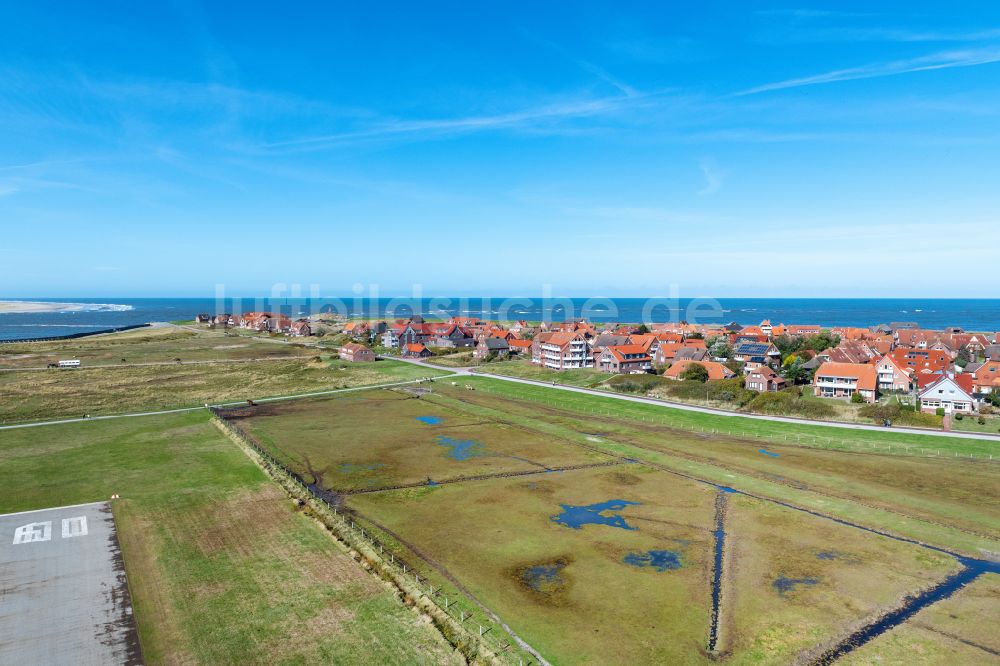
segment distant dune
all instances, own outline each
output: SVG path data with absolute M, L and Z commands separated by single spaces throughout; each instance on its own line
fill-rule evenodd
M 21 313 L 79 312 L 84 311 L 121 311 L 133 309 L 131 305 L 76 303 L 38 302 L 22 301 L 0 301 L 0 314 Z

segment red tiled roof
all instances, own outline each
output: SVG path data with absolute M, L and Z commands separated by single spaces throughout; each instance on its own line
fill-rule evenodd
M 664 372 L 664 376 L 677 379 L 689 365 L 694 364 L 704 366 L 708 372 L 708 379 L 712 381 L 731 377 L 735 375 L 732 370 L 719 363 L 710 361 L 700 361 L 682 360 L 673 365 Z
M 817 380 L 821 377 L 837 377 L 852 378 L 857 380 L 857 389 L 862 390 L 875 390 L 877 382 L 877 372 L 875 366 L 868 364 L 825 362 L 817 369 L 815 376 Z

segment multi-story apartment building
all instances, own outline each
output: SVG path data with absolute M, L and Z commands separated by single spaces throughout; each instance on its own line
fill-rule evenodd
M 868 364 L 860 364 L 825 362 L 816 371 L 813 384 L 815 396 L 824 397 L 851 398 L 855 392 L 859 393 L 864 401 L 871 403 L 876 400 L 877 376 L 876 366 Z
M 544 367 L 557 370 L 594 367 L 594 360 L 588 340 L 581 332 L 553 332 L 540 334 L 536 337 L 537 355 L 533 348 L 532 361 Z

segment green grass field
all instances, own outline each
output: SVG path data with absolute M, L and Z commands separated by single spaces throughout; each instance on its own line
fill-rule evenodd
M 710 605 L 707 583 L 711 566 L 711 525 L 714 495 L 708 487 L 665 479 L 662 473 L 624 464 L 615 468 L 571 471 L 527 479 L 498 479 L 410 491 L 391 491 L 350 497 L 347 505 L 379 524 L 384 525 L 462 582 L 553 663 L 689 663 L 706 637 Z M 561 513 L 561 504 L 587 505 L 617 499 L 637 502 L 618 512 L 632 529 L 591 525 L 576 529 L 553 522 L 552 517 Z M 653 549 L 675 553 L 681 566 L 661 572 L 650 566 L 634 566 L 625 562 L 630 553 L 639 559 Z
M 325 358 L 317 363 L 309 358 L 230 364 L 223 363 L 40 371 L 0 372 L 0 424 L 26 421 L 159 410 L 285 395 L 289 395 L 375 384 L 414 380 L 444 372 L 390 360 L 353 364 Z
M 551 467 L 609 462 L 610 456 L 573 447 L 563 442 L 553 441 L 526 427 L 487 421 L 416 397 L 404 390 L 382 390 L 352 395 L 275 403 L 237 411 L 232 420 L 270 453 L 284 460 L 292 470 L 307 480 L 334 491 L 351 491 L 403 484 L 425 483 L 429 479 L 443 483 L 451 479 L 488 474 L 539 472 Z
M 481 371 L 487 373 L 575 386 L 581 386 L 591 388 L 599 387 L 602 383 L 614 376 L 591 368 L 556 371 L 538 366 L 525 359 L 512 359 L 504 361 L 498 361 L 481 366 Z
M 249 459 L 210 423 L 208 413 L 193 413 L 0 431 L 0 513 L 103 500 L 118 492 L 114 508 L 146 664 L 460 663 L 448 644 L 414 612 L 400 604 L 392 589 L 363 571 L 317 523 L 292 505 Z
M 1000 500 L 995 493 L 997 462 L 958 456 L 921 457 L 900 446 L 889 450 L 886 438 L 897 436 L 906 440 L 920 435 L 875 431 L 844 431 L 857 439 L 869 434 L 880 439 L 865 446 L 834 448 L 821 439 L 785 440 L 771 432 L 771 441 L 739 435 L 724 436 L 711 426 L 713 416 L 528 386 L 526 395 L 519 385 L 477 378 L 468 382 L 478 387 L 475 391 L 455 390 L 440 383 L 433 399 L 485 418 L 499 418 L 622 455 L 646 460 L 674 471 L 743 489 L 901 534 L 977 556 L 982 551 L 1000 551 Z M 823 427 L 756 421 L 753 426 L 787 426 L 798 431 L 830 430 Z M 934 437 L 957 447 L 990 443 Z M 704 421 L 704 432 L 693 424 Z
M 739 488 L 760 497 L 732 496 L 725 519 L 727 540 L 718 652 L 734 663 L 787 663 L 808 654 L 958 569 L 955 558 L 774 503 L 771 499 L 977 555 L 998 546 L 994 467 L 983 461 L 931 459 L 901 453 L 857 454 L 803 443 L 762 446 L 740 438 L 670 428 L 626 414 L 587 414 L 574 405 L 560 408 L 480 390 L 490 380 L 475 379 L 476 392 L 438 382 L 433 393 L 417 399 L 392 391 L 371 391 L 344 397 L 303 401 L 233 420 L 278 457 L 330 490 L 370 490 L 341 498 L 363 523 L 425 567 L 420 574 L 455 583 L 496 612 L 534 647 L 557 662 L 691 663 L 705 661 L 709 617 L 714 487 L 697 479 Z M 438 481 L 454 463 L 433 439 L 433 433 L 453 429 L 455 436 L 497 450 L 497 466 L 472 468 L 468 475 L 493 473 L 494 477 L 394 490 L 377 489 L 430 476 Z M 618 458 L 614 466 L 506 478 L 511 454 L 557 467 L 604 455 Z M 625 525 L 597 524 L 574 529 L 553 520 L 565 507 L 582 507 L 616 499 L 630 503 L 600 513 L 601 520 L 623 520 Z M 653 567 L 653 552 L 668 553 L 674 566 Z
M 451 599 L 449 615 L 462 623 L 470 610 L 494 632 L 482 640 L 501 652 L 511 637 L 476 604 L 480 602 L 554 663 L 807 663 L 857 628 L 956 571 L 958 560 L 904 538 L 979 559 L 1000 553 L 1000 502 L 994 442 L 884 430 L 867 431 L 694 412 L 476 376 L 405 388 L 379 389 L 230 407 L 226 419 L 307 481 L 333 492 L 335 502 L 417 574 L 438 588 L 436 603 Z M 370 575 L 274 484 L 201 411 L 0 431 L 0 513 L 122 497 L 114 506 L 147 663 L 458 663 L 462 661 L 427 620 L 399 602 L 396 590 Z M 246 336 L 163 328 L 65 342 L 0 346 L 0 367 L 25 367 L 71 356 L 91 365 L 183 359 L 203 363 L 0 373 L 0 420 L 7 422 L 188 407 L 408 381 L 448 373 L 397 361 L 351 364 L 330 358 L 329 351 Z M 982 663 L 997 659 L 1000 649 L 991 629 L 1000 593 L 1000 577 L 989 574 L 844 657 L 843 663 Z M 580 386 L 600 386 L 608 376 L 592 370 L 549 373 L 520 360 L 482 365 L 483 370 Z M 717 645 L 709 651 L 717 519 L 725 528 Z M 510 650 L 504 664 L 524 655 Z M 836 520 L 888 533 L 883 536 Z
M 221 332 L 198 332 L 170 327 L 131 330 L 121 333 L 67 340 L 30 343 L 0 343 L 0 369 L 35 367 L 44 367 L 59 360 L 80 359 L 83 367 L 128 363 L 146 363 L 173 362 L 177 358 L 187 361 L 224 360 L 241 360 L 267 358 L 289 358 L 315 355 L 315 351 L 302 345 L 289 342 L 251 339 L 225 335 Z
M 691 431 L 727 434 L 777 442 L 786 442 L 842 450 L 868 450 L 888 453 L 986 458 L 995 453 L 997 444 L 990 441 L 943 437 L 933 437 L 897 430 L 855 430 L 808 423 L 793 423 L 754 419 L 743 416 L 713 413 L 709 414 L 661 406 L 627 402 L 614 398 L 554 390 L 550 387 L 519 384 L 478 376 L 464 379 L 465 383 L 501 397 L 537 402 L 587 414 L 608 415 L 640 421 L 647 421 Z
M 842 635 L 864 618 L 874 618 L 897 605 L 902 598 L 960 569 L 957 561 L 945 555 L 871 534 L 752 498 L 736 496 L 730 500 L 726 518 L 730 577 L 723 606 L 723 646 L 731 655 L 731 664 L 794 663 L 837 635 Z
M 996 631 L 996 614 L 1000 598 L 1000 574 L 986 574 L 953 596 L 923 610 L 909 622 L 892 630 L 845 657 L 841 663 L 852 666 L 860 666 L 876 663 L 976 664 L 997 663 L 1000 659 L 1000 635 Z

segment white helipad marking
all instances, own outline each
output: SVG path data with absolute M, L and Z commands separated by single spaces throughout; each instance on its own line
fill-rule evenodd
M 18 545 L 28 543 L 49 541 L 51 538 L 52 524 L 51 520 L 42 522 L 31 523 L 16 528 L 14 535 L 13 545 Z
M 5 514 L 0 514 L 0 518 L 6 518 L 11 516 L 22 515 L 41 512 L 41 511 L 45 511 L 83 507 L 88 507 L 102 505 L 106 503 L 103 501 L 99 501 L 97 502 L 84 503 L 55 507 L 51 507 L 40 509 L 35 509 L 9 513 Z
M 86 536 L 88 533 L 87 520 L 86 515 L 67 519 L 62 519 L 62 539 L 71 538 L 81 536 Z

